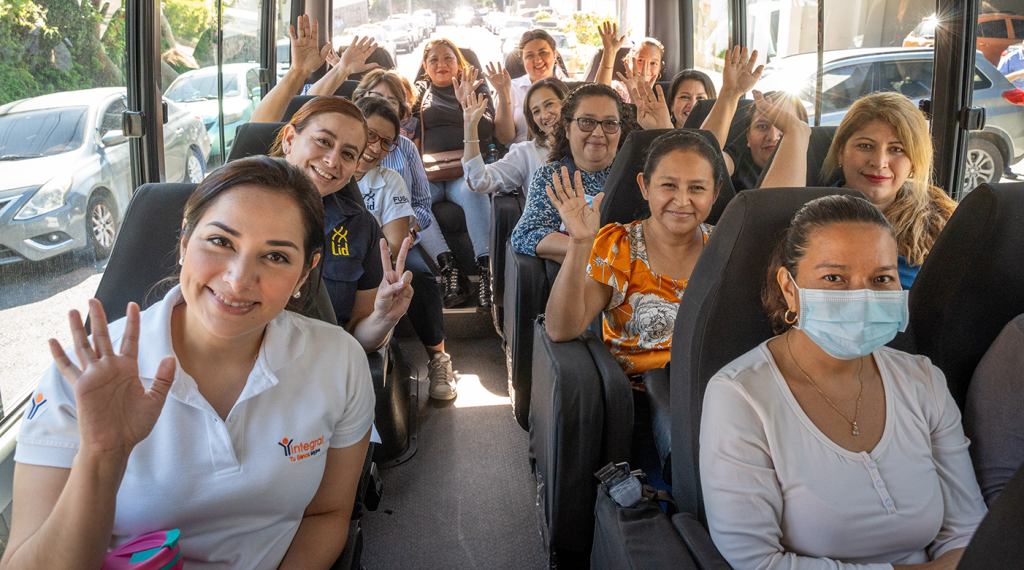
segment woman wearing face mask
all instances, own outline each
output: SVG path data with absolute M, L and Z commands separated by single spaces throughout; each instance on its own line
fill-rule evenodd
M 697 70 L 689 69 L 680 72 L 674 77 L 670 86 L 668 97 L 672 120 L 675 128 L 682 128 L 688 116 L 699 100 L 717 99 L 717 92 L 711 79 L 704 73 Z
M 396 139 L 400 130 L 400 123 L 397 115 L 388 103 L 379 98 L 363 97 L 357 104 L 366 118 L 370 142 L 363 153 L 355 173 L 355 177 L 365 205 L 381 227 L 395 258 L 399 255 L 416 218 L 410 203 L 409 194 L 402 177 L 396 172 L 381 165 L 384 157 L 397 149 Z M 417 250 L 411 249 L 405 259 L 405 268 L 412 272 L 412 285 L 415 292 L 408 310 L 409 319 L 426 350 L 429 358 L 428 371 L 430 397 L 441 400 L 450 400 L 456 396 L 456 385 L 450 357 L 445 351 L 443 317 L 443 302 L 433 274 Z
M 514 251 L 562 262 L 569 245 L 569 236 L 560 230 L 561 221 L 557 210 L 548 197 L 545 188 L 552 183 L 552 178 L 565 167 L 570 177 L 580 176 L 581 183 L 573 185 L 577 192 L 581 190 L 591 199 L 603 191 L 603 186 L 618 148 L 631 131 L 638 127 L 629 120 L 630 114 L 616 91 L 603 84 L 586 84 L 573 91 L 564 101 L 560 119 L 555 127 L 548 164 L 536 170 L 531 181 L 523 214 L 512 233 L 511 241 Z
M 883 347 L 908 323 L 907 293 L 900 290 L 896 267 L 897 239 L 886 218 L 865 199 L 829 196 L 809 202 L 796 214 L 772 261 L 763 298 L 778 335 L 732 362 L 712 377 L 705 392 L 700 437 L 700 471 L 709 529 L 716 546 L 734 568 L 789 568 L 857 570 L 953 569 L 986 511 L 971 463 L 959 413 L 942 374 L 928 359 Z
M 753 87 L 763 71 L 763 65 L 755 67 L 757 51 L 752 51 L 748 59 L 746 48 L 741 49 L 737 46 L 727 55 L 723 72 L 723 87 L 712 109 L 701 128 L 711 131 L 717 138 L 722 149 L 734 186 L 737 190 L 755 188 L 762 171 L 782 137 L 783 131 L 763 110 L 750 105 L 744 120 L 745 140 L 735 144 L 727 138 L 740 98 Z M 771 99 L 780 104 L 806 124 L 808 119 L 807 111 L 795 96 L 773 91 Z
M 619 80 L 613 80 L 615 59 L 625 40 L 625 35 L 619 37 L 616 23 L 605 22 L 597 29 L 602 40 L 603 50 L 601 63 L 596 78 L 596 82 L 611 86 L 618 92 L 625 102 L 631 102 L 631 89 L 634 85 L 634 78 L 620 76 Z M 647 37 L 635 42 L 624 60 L 627 68 L 636 69 L 636 78 L 652 84 L 660 79 L 663 70 L 664 46 L 658 39 Z
M 822 170 L 822 175 L 827 178 L 841 174 L 839 185 L 861 192 L 883 213 L 895 230 L 897 238 L 900 283 L 904 289 L 909 289 L 928 253 L 957 205 L 943 190 L 930 184 L 933 156 L 932 143 L 925 117 L 907 97 L 896 93 L 884 92 L 865 96 L 853 104 L 836 131 Z M 811 129 L 782 106 L 760 97 L 755 91 L 755 102 L 786 135 L 761 187 L 803 187 L 806 183 L 806 154 Z
M 551 291 L 546 307 L 546 331 L 553 341 L 562 342 L 578 337 L 600 313 L 604 315 L 604 341 L 627 375 L 636 376 L 655 368 L 665 367 L 669 359 L 675 317 L 690 274 L 713 228 L 704 224 L 726 177 L 724 165 L 710 144 L 693 132 L 675 131 L 656 138 L 637 181 L 651 214 L 645 219 L 627 225 L 615 224 L 599 227 L 601 193 L 589 204 L 577 190 L 582 182 L 578 171 L 573 181 L 564 167 L 545 189 L 549 199 L 555 205 L 569 235 L 568 251 Z
M 459 150 L 472 142 L 487 144 L 494 132 L 494 108 L 489 102 L 473 138 L 464 138 L 463 104 L 474 93 L 488 98 L 488 89 L 482 80 L 477 80 L 477 71 L 467 64 L 458 48 L 449 40 L 442 38 L 427 42 L 424 47 L 423 63 L 428 79 L 416 83 L 418 97 L 412 114 L 420 120 L 421 148 L 425 154 Z M 490 308 L 489 243 L 490 219 L 490 199 L 474 192 L 467 185 L 463 176 L 453 180 L 430 183 L 433 203 L 449 199 L 463 209 L 480 276 L 478 301 L 481 308 Z M 433 258 L 450 250 L 439 232 L 421 236 L 421 244 Z
M 363 206 L 360 192 L 352 178 L 367 144 L 366 124 L 360 109 L 341 97 L 318 97 L 305 104 L 279 133 L 269 155 L 284 158 L 308 175 L 323 198 L 327 246 L 322 267 L 322 277 L 332 301 L 338 323 L 355 336 L 366 351 L 376 350 L 386 341 L 392 329 L 408 308 L 412 296 L 411 281 L 413 275 L 400 265 L 393 271 L 389 255 L 380 256 L 381 229 L 373 217 Z M 407 249 L 412 244 L 410 239 L 402 248 Z
M 462 161 L 466 180 L 472 190 L 481 193 L 490 193 L 528 187 L 535 171 L 547 161 L 549 141 L 559 120 L 564 98 L 568 95 L 568 88 L 559 79 L 547 78 L 539 80 L 528 88 L 526 99 L 525 118 L 530 137 L 527 141 L 512 144 L 505 156 L 492 164 L 485 165 L 480 153 L 480 143 L 467 143 Z M 487 101 L 483 96 L 471 97 L 464 111 L 466 136 L 476 131 L 476 126 L 485 111 Z
M 179 284 L 145 312 L 129 303 L 126 317 L 108 326 L 101 304 L 90 300 L 91 340 L 77 311 L 69 314 L 75 354 L 69 355 L 53 338 L 49 342 L 55 362 L 43 375 L 35 392 L 43 404 L 22 424 L 16 458 L 12 530 L 2 563 L 5 568 L 100 568 L 109 548 L 156 529 L 179 529 L 181 559 L 189 568 L 330 568 L 344 547 L 374 412 L 374 394 L 366 359 L 359 344 L 344 330 L 284 310 L 312 292 L 306 280 L 324 250 L 322 199 L 305 175 L 283 161 L 260 157 L 232 162 L 213 171 L 197 188 L 185 206 L 181 240 Z
M 496 139 L 503 144 L 519 143 L 527 141 L 529 132 L 525 109 L 528 92 L 531 86 L 542 79 L 558 77 L 563 79 L 569 76 L 563 65 L 558 59 L 557 44 L 548 32 L 540 29 L 530 29 L 521 36 L 518 47 L 518 51 L 527 74 L 513 80 L 500 63 L 488 63 L 485 72 L 486 78 L 495 89 L 496 95 L 494 126 Z

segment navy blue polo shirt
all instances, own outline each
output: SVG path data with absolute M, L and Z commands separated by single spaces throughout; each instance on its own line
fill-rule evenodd
M 338 323 L 343 327 L 347 325 L 351 317 L 357 291 L 376 289 L 384 277 L 378 241 L 384 236 L 374 217 L 361 204 L 346 197 L 342 191 L 324 197 L 326 239 L 325 243 L 326 249 L 322 266 L 322 277 L 335 311 Z

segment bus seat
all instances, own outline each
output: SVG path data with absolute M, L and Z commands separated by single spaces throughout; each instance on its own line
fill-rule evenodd
M 377 63 L 380 69 L 394 69 L 398 66 L 387 50 L 382 47 L 377 47 L 371 55 L 367 58 L 366 63 Z M 356 73 L 349 76 L 348 80 L 355 81 L 357 84 L 370 70 Z
M 742 191 L 730 202 L 695 267 L 675 321 L 670 372 L 672 423 L 672 489 L 680 511 L 694 514 L 703 524 L 706 520 L 700 484 L 698 460 L 698 440 L 704 391 L 709 380 L 722 367 L 774 335 L 760 296 L 772 251 L 796 211 L 810 200 L 829 194 L 861 195 L 841 188 L 795 188 Z
M 809 141 L 807 155 L 807 169 L 806 186 L 811 187 L 831 187 L 842 179 L 841 171 L 827 178 L 822 176 L 821 171 L 838 127 L 832 126 L 824 126 L 822 127 L 811 127 L 811 135 Z M 761 186 L 778 149 L 776 149 L 770 156 L 758 179 L 757 188 Z
M 356 80 L 349 79 L 344 81 L 340 87 L 335 91 L 334 95 L 346 98 L 351 100 L 354 91 L 360 82 Z
M 537 316 L 544 312 L 549 292 L 561 265 L 553 261 L 515 252 L 509 242 L 506 249 L 504 301 L 503 305 L 506 361 L 508 376 L 508 390 L 515 419 L 524 430 L 529 430 L 529 417 L 534 334 L 533 323 Z
M 508 241 L 515 226 L 520 218 L 525 207 L 526 193 L 521 188 L 511 193 L 497 193 L 493 196 L 491 216 L 490 237 L 490 263 L 492 294 L 492 311 L 495 327 L 499 335 L 505 338 L 503 323 L 504 291 L 504 280 L 507 250 L 504 246 Z
M 970 380 L 981 358 L 1006 324 L 1024 311 L 1024 237 L 1020 230 L 1024 222 L 1024 183 L 1008 184 L 983 184 L 964 198 L 937 239 L 910 292 L 910 319 L 917 352 L 930 358 L 945 374 L 949 389 L 958 405 L 963 410 Z
M 600 337 L 589 331 L 569 342 L 553 342 L 546 333 L 543 315 L 533 325 L 532 393 L 529 410 L 530 426 L 530 451 L 538 487 L 538 506 L 547 541 L 546 546 L 553 557 L 564 563 L 566 557 L 588 559 L 593 536 L 595 500 L 598 482 L 593 474 L 609 462 L 629 461 L 633 419 L 633 402 L 629 380 L 609 352 Z
M 279 130 L 285 126 L 285 122 L 275 123 L 245 123 L 237 127 L 235 140 L 227 158 L 227 162 L 251 156 L 268 154 L 278 134 Z
M 638 173 L 642 172 L 647 153 L 652 143 L 659 136 L 673 129 L 636 130 L 629 135 L 616 155 L 605 185 L 605 196 L 601 208 L 601 226 L 611 223 L 627 224 L 639 219 L 646 208 L 646 202 L 643 197 L 636 179 Z M 723 183 L 719 196 L 706 222 L 713 225 L 719 218 L 726 205 L 735 195 L 732 181 L 727 177 Z M 708 140 L 717 151 L 719 146 L 714 136 L 708 131 L 693 130 Z
M 468 64 L 471 65 L 480 72 L 479 78 L 487 80 L 483 76 L 484 67 L 481 64 L 479 57 L 473 49 L 469 47 L 458 46 L 459 50 L 462 54 Z M 424 66 L 422 60 L 416 72 L 414 83 L 426 80 L 427 78 Z
M 1016 565 L 1011 561 L 1024 559 L 1024 468 L 1018 468 L 975 532 L 957 567 L 958 570 L 986 570 L 992 568 L 1008 568 Z
M 749 108 L 754 102 L 750 99 L 740 99 L 728 132 L 726 146 L 721 150 L 729 150 L 732 154 L 737 156 L 744 152 L 747 146 L 746 132 L 747 128 L 745 118 Z M 684 122 L 683 127 L 687 128 L 700 129 L 714 105 L 716 99 L 698 100 Z
M 604 48 L 602 47 L 597 50 L 586 68 L 583 79 L 584 82 L 596 82 L 597 76 L 603 56 Z M 626 69 L 625 59 L 631 49 L 630 47 L 620 47 L 615 58 L 612 79 L 617 79 L 616 73 L 625 73 Z
M 281 121 L 285 123 L 289 122 L 294 114 L 306 103 L 316 97 L 312 95 L 296 95 L 291 100 L 281 120 Z

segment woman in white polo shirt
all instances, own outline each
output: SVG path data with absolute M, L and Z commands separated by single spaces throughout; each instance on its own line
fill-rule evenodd
M 14 508 L 10 539 L 0 568 L 99 568 L 109 548 L 154 530 L 181 529 L 181 556 L 188 568 L 330 568 L 343 549 L 373 419 L 374 397 L 366 357 L 357 341 L 343 330 L 284 310 L 294 297 L 306 296 L 308 271 L 320 260 L 324 237 L 322 200 L 309 178 L 282 160 L 261 157 L 232 162 L 213 172 L 192 195 L 185 208 L 180 251 L 180 282 L 160 301 L 140 314 L 138 306 L 130 303 L 126 317 L 108 326 L 100 302 L 90 301 L 93 335 L 90 343 L 77 311 L 70 314 L 75 356 L 68 356 L 54 339 L 49 343 L 56 362 L 43 375 L 34 397 L 43 404 L 23 420 L 15 459 Z

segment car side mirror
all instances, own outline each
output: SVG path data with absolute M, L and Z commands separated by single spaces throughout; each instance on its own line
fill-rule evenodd
M 128 140 L 124 135 L 122 130 L 110 130 L 105 132 L 101 140 L 102 144 L 106 147 L 110 147 L 119 145 L 124 143 Z
M 261 87 L 256 87 L 252 89 L 250 97 L 255 100 L 259 100 L 261 99 L 262 91 Z

